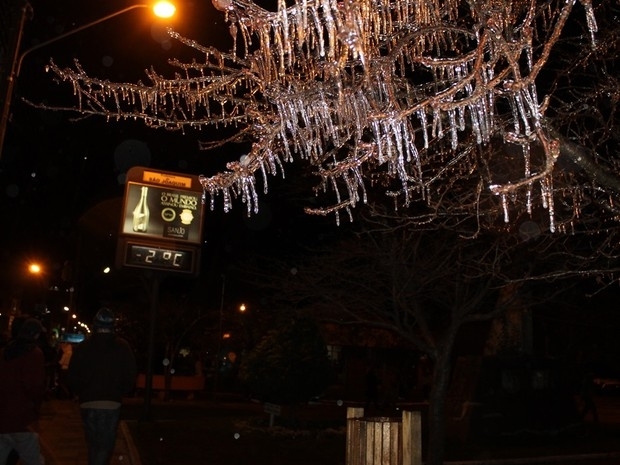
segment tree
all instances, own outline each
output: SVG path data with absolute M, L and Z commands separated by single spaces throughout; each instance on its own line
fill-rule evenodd
M 201 304 L 196 298 L 196 290 L 182 293 L 178 292 L 179 283 L 176 283 L 177 290 L 168 285 L 168 292 L 161 293 L 160 297 L 157 302 L 158 311 L 156 316 L 159 336 L 161 341 L 159 346 L 167 363 L 163 363 L 163 371 L 165 382 L 164 399 L 169 401 L 172 377 L 176 373 L 182 375 L 197 375 L 196 368 L 196 363 L 203 360 L 203 354 L 207 353 L 209 348 L 215 352 L 216 341 L 220 336 L 217 331 L 217 315 L 215 311 L 209 311 L 203 308 Z M 182 348 L 188 348 L 187 354 L 183 355 Z M 190 358 L 184 361 L 185 356 Z
M 290 5 L 278 0 L 276 12 L 245 0 L 214 0 L 213 5 L 224 14 L 234 43 L 231 52 L 223 52 L 170 31 L 170 36 L 194 50 L 199 58 L 187 63 L 171 59 L 179 73 L 169 80 L 152 69 L 147 72 L 148 84 L 117 83 L 91 77 L 78 64 L 70 70 L 52 63 L 51 69 L 74 88 L 82 115 L 100 115 L 113 120 L 129 118 L 143 120 L 149 127 L 171 129 L 221 127 L 220 138 L 203 141 L 206 149 L 233 142 L 250 144 L 249 152 L 238 161 L 231 161 L 224 172 L 200 179 L 214 202 L 220 195 L 226 212 L 238 196 L 250 212 L 258 210 L 258 175 L 267 190 L 267 177 L 284 171 L 286 162 L 301 164 L 320 179 L 316 189 L 334 196 L 324 206 L 308 207 L 307 212 L 324 215 L 349 210 L 367 199 L 369 189 L 389 196 L 399 208 L 416 206 L 421 221 L 461 222 L 464 217 L 474 218 L 478 228 L 487 228 L 544 210 L 546 214 L 545 229 L 564 231 L 594 214 L 601 221 L 615 217 L 619 182 L 616 174 L 618 85 L 614 85 L 619 43 L 613 0 L 603 0 L 595 7 L 590 0 L 580 0 L 581 13 L 573 14 L 574 1 L 445 0 L 403 1 L 304 0 Z M 593 123 L 604 124 L 597 134 L 606 136 L 603 143 L 587 135 Z M 592 108 L 604 99 L 605 106 Z
M 476 238 L 466 238 L 451 230 L 422 230 L 405 215 L 399 219 L 373 203 L 373 213 L 340 230 L 341 234 L 281 260 L 271 255 L 246 257 L 239 269 L 247 282 L 275 307 L 292 308 L 299 314 L 311 316 L 321 322 L 349 326 L 373 327 L 387 330 L 405 344 L 429 355 L 434 367 L 429 403 L 428 463 L 439 464 L 443 461 L 448 413 L 446 399 L 451 378 L 455 341 L 467 325 L 484 323 L 503 316 L 509 310 L 522 311 L 550 301 L 566 291 L 574 280 L 589 272 L 613 268 L 614 258 L 604 263 L 603 258 L 575 252 L 589 249 L 582 236 L 541 234 L 535 237 L 525 237 L 509 232 L 479 234 Z M 567 281 L 560 285 L 556 283 L 561 277 Z M 501 340 L 506 348 L 511 341 Z M 508 347 L 523 351 L 523 347 Z
M 247 281 L 283 306 L 285 301 L 300 314 L 307 314 L 318 320 L 346 326 L 359 325 L 387 329 L 407 344 L 429 355 L 435 367 L 429 401 L 429 430 L 428 463 L 442 464 L 445 442 L 445 397 L 449 386 L 453 349 L 459 331 L 468 323 L 490 320 L 510 305 L 517 293 L 507 293 L 504 300 L 499 299 L 503 283 L 494 270 L 500 269 L 506 260 L 498 243 L 476 240 L 459 239 L 454 233 L 445 234 L 423 233 L 405 226 L 400 228 L 392 221 L 384 220 L 382 230 L 377 223 L 363 222 L 367 230 L 354 234 L 343 234 L 343 238 L 296 259 L 294 273 L 290 273 L 291 264 L 276 264 L 273 257 L 259 258 L 251 268 L 246 260 L 244 267 Z M 279 270 L 266 274 L 265 269 Z
M 144 373 L 150 361 L 154 374 L 163 374 L 165 382 L 163 395 L 165 400 L 169 400 L 172 377 L 175 373 L 182 375 L 196 375 L 196 362 L 201 361 L 205 353 L 215 353 L 219 335 L 217 306 L 206 304 L 204 293 L 206 286 L 204 281 L 171 276 L 154 276 L 134 270 L 122 274 L 123 284 L 133 283 L 133 287 L 122 287 L 117 283 L 112 287 L 115 292 L 107 295 L 106 303 L 120 312 L 122 330 L 135 349 L 139 370 Z M 158 280 L 156 297 L 153 293 L 154 280 Z M 153 354 L 149 351 L 152 336 Z M 151 325 L 154 324 L 154 333 L 150 335 Z
M 409 229 L 389 227 L 384 235 L 363 235 L 356 246 L 375 249 L 385 272 L 372 277 L 386 281 L 373 284 L 365 274 L 351 272 L 357 263 L 341 262 L 330 275 L 360 290 L 382 289 L 347 315 L 394 328 L 413 338 L 443 363 L 449 353 L 456 327 L 472 318 L 491 317 L 487 300 L 500 287 L 498 264 L 508 259 L 505 248 L 479 242 L 485 231 L 519 231 L 525 240 L 546 232 L 579 232 L 576 249 L 570 236 L 565 250 L 554 251 L 560 265 L 541 269 L 520 261 L 517 273 L 505 276 L 516 283 L 535 277 L 597 272 L 596 264 L 614 262 L 617 242 L 607 240 L 617 225 L 618 183 L 618 104 L 617 67 L 620 44 L 613 0 L 579 2 L 582 11 L 574 15 L 575 1 L 445 0 L 403 1 L 307 0 L 288 5 L 282 0 L 273 12 L 245 0 L 213 0 L 230 25 L 233 49 L 226 53 L 171 32 L 171 36 L 194 50 L 200 58 L 191 62 L 172 61 L 179 73 L 169 79 L 149 69 L 147 84 L 116 83 L 90 77 L 78 63 L 72 70 L 51 64 L 52 71 L 74 88 L 82 115 L 99 115 L 109 119 L 139 119 L 154 128 L 224 127 L 219 139 L 203 141 L 207 149 L 230 143 L 249 143 L 251 149 L 238 161 L 231 161 L 224 172 L 202 179 L 203 188 L 228 211 L 237 196 L 252 214 L 258 207 L 259 176 L 266 191 L 269 176 L 283 172 L 286 163 L 295 163 L 319 178 L 316 192 L 331 195 L 326 204 L 305 210 L 318 215 L 346 212 L 375 195 L 389 198 L 417 229 L 445 228 L 454 231 L 453 248 L 420 246 Z M 428 270 L 460 270 L 460 274 L 431 277 L 413 273 L 425 256 Z M 441 431 L 435 431 L 432 462 L 440 462 Z M 544 247 L 545 237 L 524 245 Z M 517 240 L 515 235 L 506 235 L 504 244 Z M 314 282 L 323 291 L 329 282 Z M 438 292 L 433 300 L 423 290 Z M 570 269 L 572 258 L 580 269 Z M 436 379 L 437 390 L 446 380 Z

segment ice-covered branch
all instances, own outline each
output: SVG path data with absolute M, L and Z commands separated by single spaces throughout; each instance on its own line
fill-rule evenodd
M 71 83 L 78 100 L 77 110 L 111 119 L 134 118 L 166 129 L 213 126 L 233 128 L 238 136 L 223 136 L 227 141 L 250 140 L 251 148 L 241 162 L 228 163 L 228 171 L 200 179 L 213 207 L 220 196 L 227 211 L 237 196 L 251 214 L 257 209 L 257 177 L 266 191 L 269 176 L 283 174 L 286 163 L 305 163 L 319 178 L 318 192 L 333 199 L 332 204 L 311 209 L 311 213 L 324 214 L 347 210 L 368 199 L 369 180 L 381 178 L 386 182 L 370 183 L 375 190 L 382 184 L 390 196 L 399 188 L 398 202 L 405 207 L 420 199 L 428 202 L 434 187 L 443 182 L 442 196 L 453 184 L 453 177 L 471 176 L 476 190 L 482 181 L 486 190 L 499 196 L 506 222 L 518 196 L 525 198 L 526 211 L 531 212 L 535 197 L 549 211 L 550 225 L 554 229 L 554 174 L 560 148 L 557 139 L 546 130 L 544 105 L 536 82 L 568 20 L 575 0 L 420 0 L 298 0 L 291 5 L 280 0 L 276 11 L 269 11 L 248 0 L 214 0 L 214 6 L 224 14 L 233 40 L 232 51 L 225 53 L 170 31 L 170 36 L 196 51 L 198 57 L 187 64 L 173 59 L 170 63 L 180 71 L 172 78 L 165 78 L 153 70 L 147 71 L 148 84 L 113 83 L 89 77 L 77 63 L 73 69 L 61 68 L 52 63 L 51 68 L 61 79 Z M 522 169 L 498 176 L 488 172 L 490 150 L 471 150 L 466 144 L 484 147 L 498 137 L 505 145 L 519 147 L 523 155 Z M 583 0 L 588 26 L 593 35 L 597 28 L 590 0 Z M 529 154 L 535 149 L 543 155 L 536 158 Z

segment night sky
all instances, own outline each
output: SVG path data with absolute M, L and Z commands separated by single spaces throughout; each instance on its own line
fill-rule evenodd
M 51 57 L 60 66 L 71 66 L 76 57 L 89 75 L 121 82 L 135 82 L 145 78 L 144 70 L 152 66 L 162 74 L 170 76 L 169 58 L 191 59 L 194 52 L 175 42 L 162 41 L 161 29 L 146 9 L 136 9 L 34 51 L 25 57 L 13 98 L 12 115 L 0 164 L 0 213 L 2 217 L 0 259 L 0 303 L 6 308 L 11 297 L 27 279 L 24 270 L 28 260 L 41 260 L 46 268 L 49 282 L 64 285 L 96 281 L 103 266 L 114 264 L 124 186 L 124 174 L 132 166 L 145 166 L 166 172 L 212 175 L 223 168 L 227 160 L 240 158 L 243 147 L 230 147 L 218 152 L 199 151 L 198 140 L 217 137 L 213 131 L 180 133 L 146 128 L 142 122 L 107 122 L 101 118 L 80 119 L 76 113 L 40 110 L 22 101 L 72 107 L 77 103 L 68 84 L 57 85 L 45 68 Z M 214 290 L 208 297 L 218 306 L 218 290 L 230 259 L 242 260 L 244 254 L 258 252 L 275 253 L 297 245 L 306 238 L 338 230 L 334 218 L 307 217 L 302 210 L 313 197 L 309 188 L 305 197 L 286 189 L 300 184 L 294 180 L 294 170 L 287 168 L 286 182 L 276 178 L 270 181 L 269 195 L 262 195 L 260 213 L 248 219 L 245 206 L 237 200 L 231 213 L 223 213 L 220 203 L 213 212 L 205 210 L 202 276 L 212 282 Z M 34 15 L 25 25 L 22 51 L 133 4 L 130 0 L 108 0 L 104 2 L 84 2 L 80 0 L 32 0 Z M 201 43 L 228 50 L 230 42 L 223 15 L 214 9 L 208 0 L 185 0 L 177 2 L 178 14 L 173 27 L 180 33 Z M 73 275 L 66 274 L 67 264 Z
M 144 70 L 152 66 L 162 74 L 172 78 L 167 60 L 171 58 L 191 59 L 195 52 L 167 39 L 148 9 L 138 8 L 36 50 L 25 56 L 13 97 L 12 112 L 0 166 L 0 207 L 3 218 L 2 249 L 4 303 L 15 280 L 23 279 L 24 264 L 32 259 L 44 262 L 49 283 L 67 284 L 67 262 L 72 272 L 72 280 L 94 279 L 105 265 L 113 265 L 124 189 L 124 174 L 131 166 L 145 166 L 167 172 L 211 175 L 222 169 L 227 161 L 243 155 L 242 146 L 211 153 L 198 150 L 198 140 L 218 136 L 213 133 L 185 133 L 148 129 L 139 121 L 106 122 L 103 118 L 81 118 L 77 113 L 36 109 L 23 101 L 74 108 L 76 101 L 68 84 L 57 84 L 45 68 L 51 58 L 60 66 L 71 66 L 76 58 L 90 75 L 119 82 L 135 82 L 145 79 Z M 220 203 L 213 213 L 207 208 L 204 226 L 203 273 L 219 277 L 226 265 L 226 255 L 254 247 L 268 247 L 275 242 L 283 245 L 283 237 L 290 237 L 289 230 L 304 216 L 301 205 L 290 201 L 277 187 L 280 181 L 275 179 L 268 195 L 263 197 L 260 214 L 247 219 L 245 206 L 238 201 L 231 213 L 223 214 Z M 22 51 L 135 3 L 127 1 L 85 2 L 74 0 L 49 1 L 33 0 L 34 16 L 25 24 Z M 174 30 L 202 43 L 228 50 L 230 43 L 222 15 L 211 7 L 211 1 L 178 1 Z M 335 228 L 335 220 L 329 219 L 325 224 Z

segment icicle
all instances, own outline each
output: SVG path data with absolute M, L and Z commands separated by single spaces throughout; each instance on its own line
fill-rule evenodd
M 526 194 L 526 210 L 529 215 L 533 214 L 532 213 L 532 185 L 530 182 L 527 187 Z
M 556 231 L 555 218 L 554 201 L 552 191 L 552 189 L 550 189 L 548 194 L 549 198 L 547 202 L 548 202 L 549 220 L 549 229 L 552 234 Z
M 281 23 L 280 25 L 282 33 L 281 44 L 282 49 L 281 54 L 287 54 L 287 61 L 286 65 L 289 66 L 291 65 L 291 60 L 292 54 L 290 49 L 289 30 L 289 25 L 287 9 L 286 5 L 285 0 L 278 0 L 278 12 L 281 18 Z M 281 64 L 281 72 L 284 72 L 284 61 Z
M 451 147 L 454 151 L 457 147 L 458 141 L 458 136 L 457 131 L 458 129 L 456 121 L 455 111 L 456 110 L 452 109 L 448 111 L 449 123 L 449 127 L 451 135 Z
M 522 144 L 522 149 L 524 160 L 524 176 L 525 178 L 529 178 L 531 173 L 530 158 L 530 146 L 528 142 Z
M 589 31 L 590 32 L 592 49 L 596 46 L 596 39 L 595 35 L 598 30 L 598 28 L 591 0 L 580 0 L 580 2 L 584 8 L 586 15 L 586 20 Z
M 525 131 L 525 135 L 528 136 L 531 134 L 531 129 L 528 120 L 528 115 L 523 104 L 520 91 L 514 94 L 514 99 L 518 110 L 520 115 L 520 119 L 523 125 Z
M 482 134 L 480 128 L 480 123 L 477 109 L 475 105 L 471 105 L 467 108 L 469 108 L 470 116 L 472 125 L 472 129 L 476 137 L 476 141 L 478 144 L 482 143 Z
M 422 107 L 421 109 L 417 111 L 417 115 L 420 122 L 423 134 L 424 146 L 425 149 L 428 149 L 429 145 L 428 126 L 426 114 L 425 110 Z
M 432 126 L 431 135 L 440 139 L 444 136 L 441 118 L 441 112 L 439 108 L 433 107 L 433 119 Z
M 509 223 L 509 215 L 508 202 L 507 195 L 504 193 L 501 194 L 502 207 L 504 214 L 504 221 L 505 223 Z
M 466 126 L 465 125 L 465 110 L 464 108 L 459 106 L 456 110 L 457 111 L 458 129 L 460 131 L 464 131 Z

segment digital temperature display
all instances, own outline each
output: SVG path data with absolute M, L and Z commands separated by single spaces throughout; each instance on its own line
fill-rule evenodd
M 194 273 L 195 251 L 190 249 L 179 249 L 129 243 L 126 244 L 125 265 L 130 266 L 180 272 L 189 273 Z

